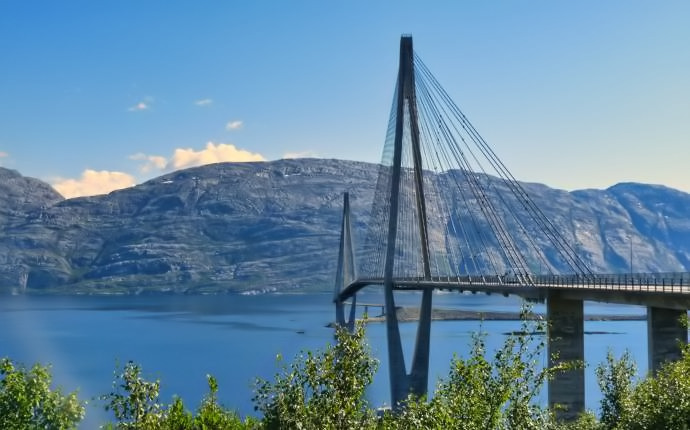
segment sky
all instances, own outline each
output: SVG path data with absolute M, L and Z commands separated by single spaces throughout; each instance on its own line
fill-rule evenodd
M 0 166 L 49 182 L 66 197 L 99 194 L 139 183 L 174 170 L 218 161 L 255 161 L 299 157 L 334 158 L 380 162 L 397 73 L 400 35 L 411 33 L 419 56 L 517 179 L 563 189 L 606 188 L 622 181 L 660 184 L 690 192 L 690 3 L 686 1 L 591 0 L 577 1 L 411 1 L 407 0 L 295 1 L 51 0 L 0 0 Z

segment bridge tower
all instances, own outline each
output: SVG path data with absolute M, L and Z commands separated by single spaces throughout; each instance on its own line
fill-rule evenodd
M 392 164 L 388 167 L 390 180 L 384 197 L 389 200 L 387 229 L 384 234 L 383 282 L 391 399 L 394 408 L 410 394 L 421 396 L 427 393 L 428 384 L 432 298 L 432 289 L 426 288 L 422 290 L 418 324 L 411 369 L 408 374 L 404 357 L 394 294 L 396 275 L 396 255 L 400 250 L 396 248 L 400 224 L 399 216 L 402 204 L 401 187 L 411 187 L 409 182 L 401 180 L 402 175 L 411 179 L 414 196 L 413 203 L 416 220 L 413 235 L 417 236 L 415 241 L 421 249 L 417 250 L 421 258 L 421 274 L 420 281 L 432 279 L 430 260 L 427 212 L 424 189 L 424 183 L 417 100 L 415 90 L 414 54 L 411 36 L 401 36 L 396 98 Z M 356 297 L 353 293 L 349 316 L 346 320 L 345 304 L 341 296 L 342 290 L 357 279 L 350 213 L 349 195 L 345 192 L 339 255 L 334 298 L 337 325 L 354 329 Z M 407 154 L 407 163 L 403 166 L 403 153 Z M 401 228 L 409 235 L 410 225 Z
M 354 330 L 356 307 L 356 295 L 352 296 L 350 312 L 348 320 L 345 319 L 345 305 L 339 296 L 342 289 L 356 279 L 356 268 L 352 233 L 349 198 L 349 193 L 344 192 L 343 213 L 341 231 L 338 263 L 333 302 L 334 300 L 336 311 L 336 323 L 343 327 L 347 327 L 350 331 Z
M 406 369 L 393 291 L 394 287 L 394 268 L 398 227 L 399 200 L 401 181 L 403 142 L 409 142 L 411 146 L 413 176 L 416 199 L 415 204 L 418 215 L 418 231 L 425 280 L 431 278 L 427 229 L 427 219 L 425 203 L 417 105 L 415 90 L 414 59 L 412 36 L 402 36 L 400 43 L 400 54 L 397 87 L 397 95 L 396 118 L 390 192 L 390 202 L 384 271 L 384 293 L 391 394 L 391 400 L 394 408 L 410 394 L 423 395 L 427 392 L 428 380 L 432 295 L 431 289 L 423 290 L 419 315 L 419 320 L 411 370 L 408 374 Z M 403 137 L 405 132 L 409 133 L 408 140 Z M 404 124 L 407 117 L 408 124 Z

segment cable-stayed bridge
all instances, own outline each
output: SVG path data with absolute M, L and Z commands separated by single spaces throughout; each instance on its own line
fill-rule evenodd
M 353 326 L 357 292 L 367 286 L 382 286 L 384 294 L 391 395 L 394 406 L 410 393 L 425 395 L 428 384 L 432 293 L 435 289 L 508 294 L 546 301 L 549 324 L 548 343 L 550 356 L 557 352 L 560 360 L 584 360 L 583 300 L 648 305 L 648 340 L 651 368 L 655 369 L 664 361 L 680 357 L 678 340 L 687 341 L 687 329 L 678 321 L 690 306 L 690 273 L 633 273 L 622 274 L 594 274 L 578 255 L 577 248 L 545 215 L 473 126 L 413 50 L 411 36 L 402 36 L 400 46 L 400 61 L 394 98 L 373 202 L 363 237 L 354 238 L 349 196 L 345 194 L 339 257 L 334 297 L 337 324 Z M 420 317 L 410 372 L 406 368 L 396 311 L 394 291 L 421 290 Z M 564 418 L 574 416 L 584 409 L 584 370 L 579 368 L 560 375 L 549 383 L 549 403 L 565 406 Z M 345 300 L 352 301 L 347 319 Z

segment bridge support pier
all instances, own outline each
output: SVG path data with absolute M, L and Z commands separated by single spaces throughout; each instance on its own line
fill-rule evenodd
M 583 300 L 564 299 L 557 291 L 549 291 L 547 298 L 548 340 L 549 367 L 564 361 L 577 361 L 584 362 L 584 327 Z M 555 408 L 557 418 L 564 420 L 573 420 L 584 411 L 585 401 L 585 383 L 584 367 L 556 374 L 554 378 L 548 382 L 548 402 L 550 408 Z
M 681 358 L 682 344 L 688 343 L 688 329 L 683 325 L 682 320 L 688 311 L 653 307 L 647 307 L 648 366 L 649 370 L 653 372 L 657 371 L 664 362 L 677 360 Z

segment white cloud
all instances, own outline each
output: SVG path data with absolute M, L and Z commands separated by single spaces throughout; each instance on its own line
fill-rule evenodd
M 195 105 L 200 106 L 207 106 L 212 104 L 213 102 L 213 100 L 209 98 L 205 98 L 207 99 L 201 99 L 194 102 Z
M 62 195 L 67 198 L 105 194 L 114 190 L 126 188 L 135 185 L 135 178 L 127 173 L 110 171 L 98 171 L 87 169 L 82 174 L 81 178 L 77 179 L 58 179 L 52 183 L 53 187 Z
M 166 166 L 168 162 L 166 158 L 162 156 L 151 155 L 147 155 L 142 153 L 138 153 L 130 156 L 129 158 L 136 161 L 143 161 L 144 163 L 139 168 L 141 173 L 148 173 L 154 170 L 163 170 Z
M 151 106 L 153 102 L 153 97 L 145 97 L 143 100 L 128 108 L 128 111 L 133 112 L 138 112 L 145 111 L 151 109 Z
M 265 161 L 265 158 L 260 154 L 237 148 L 231 144 L 208 142 L 205 148 L 199 151 L 196 151 L 190 148 L 185 149 L 179 148 L 175 150 L 172 158 L 168 163 L 167 168 L 177 169 L 221 162 Z
M 150 104 L 149 104 L 145 102 L 140 102 L 135 105 L 129 108 L 128 107 L 128 111 L 134 112 L 139 111 L 144 111 L 150 109 Z
M 226 129 L 230 131 L 235 130 L 241 129 L 243 126 L 243 121 L 239 120 L 235 120 L 228 122 L 226 125 Z
M 169 159 L 163 156 L 140 153 L 132 154 L 129 158 L 140 163 L 139 169 L 141 173 L 161 172 L 221 162 L 232 162 L 265 161 L 263 155 L 238 148 L 232 144 L 208 142 L 203 149 L 197 150 L 190 148 L 181 148 L 175 149 L 173 154 Z M 137 181 L 135 177 L 127 173 L 111 171 L 97 171 L 87 168 L 78 179 L 67 179 L 59 178 L 51 181 L 54 188 L 62 195 L 67 198 L 105 194 L 115 190 L 134 186 Z M 0 158 L 8 155 L 0 151 Z
M 284 154 L 282 158 L 285 159 L 306 158 L 319 158 L 318 154 L 312 151 L 302 151 L 300 152 L 288 152 Z
M 0 152 L 0 158 L 8 157 L 9 155 L 8 153 L 1 151 Z
M 130 159 L 141 162 L 139 169 L 141 173 L 149 173 L 153 171 L 161 172 L 221 162 L 265 161 L 265 159 L 261 154 L 252 152 L 238 148 L 232 144 L 208 142 L 203 149 L 197 150 L 190 148 L 179 148 L 175 149 L 173 154 L 169 159 L 163 156 L 140 153 L 129 156 Z

